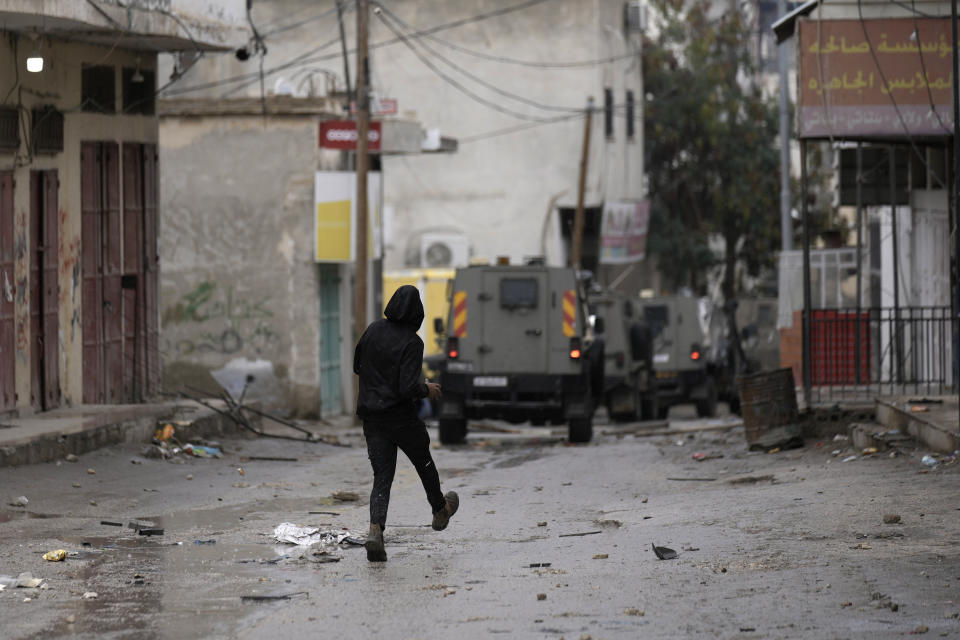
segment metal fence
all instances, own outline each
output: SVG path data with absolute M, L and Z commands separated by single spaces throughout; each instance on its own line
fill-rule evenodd
M 810 314 L 810 363 L 811 404 L 821 404 L 839 400 L 871 400 L 879 395 L 940 394 L 953 391 L 953 335 L 956 327 L 949 307 L 856 308 L 854 309 L 813 309 Z

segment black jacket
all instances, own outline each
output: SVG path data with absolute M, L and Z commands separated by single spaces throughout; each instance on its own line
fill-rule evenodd
M 384 310 L 385 319 L 378 320 L 369 325 L 357 344 L 354 355 L 353 370 L 359 377 L 359 391 L 356 412 L 365 422 L 393 422 L 417 419 L 418 400 L 428 395 L 426 384 L 421 380 L 424 345 L 417 332 L 424 318 L 424 310 L 417 288 L 405 284 L 395 292 Z

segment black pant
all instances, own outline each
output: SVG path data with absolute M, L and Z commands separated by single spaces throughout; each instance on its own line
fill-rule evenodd
M 391 488 L 395 473 L 397 458 L 397 449 L 401 449 L 414 466 L 420 478 L 433 512 L 440 511 L 446 504 L 442 493 L 438 473 L 429 449 L 430 440 L 424 423 L 418 419 L 411 421 L 396 423 L 364 422 L 363 428 L 367 443 L 368 454 L 374 474 L 374 481 L 370 499 L 370 522 L 385 527 Z

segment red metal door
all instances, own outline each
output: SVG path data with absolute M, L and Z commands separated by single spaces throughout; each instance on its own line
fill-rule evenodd
M 102 302 L 102 236 L 101 213 L 102 209 L 101 144 L 94 142 L 83 142 L 81 146 L 81 251 L 83 370 L 83 403 L 95 404 L 104 402 Z
M 123 296 L 122 312 L 123 320 L 123 395 L 132 402 L 142 400 L 144 393 L 144 359 L 143 350 L 145 335 L 143 306 L 144 302 L 142 274 L 143 226 L 143 181 L 142 164 L 143 146 L 139 144 L 124 144 L 122 149 L 123 159 Z
M 13 409 L 16 403 L 15 382 L 15 367 L 14 284 L 14 220 L 13 175 L 12 171 L 1 171 L 0 176 L 0 410 Z
M 31 195 L 30 274 L 31 342 L 31 403 L 35 408 L 48 410 L 59 405 L 59 382 L 58 359 L 59 348 L 58 313 L 58 194 L 57 170 L 31 171 Z
M 143 262 L 145 337 L 144 357 L 146 374 L 145 391 L 146 395 L 153 395 L 159 391 L 160 377 L 159 338 L 158 285 L 159 266 L 158 237 L 158 189 L 157 152 L 156 145 L 146 143 L 143 147 L 143 194 L 144 198 L 143 213 Z

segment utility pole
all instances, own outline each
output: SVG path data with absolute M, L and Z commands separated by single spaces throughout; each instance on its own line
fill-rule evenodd
M 344 68 L 344 73 L 346 96 L 346 109 L 349 113 L 350 104 L 354 99 L 352 92 L 347 44 L 343 18 L 343 4 L 346 0 L 336 0 L 336 6 L 338 17 L 339 29 Z
M 356 112 L 357 134 L 355 167 L 357 191 L 356 195 L 355 288 L 354 339 L 358 340 L 366 327 L 367 291 L 367 241 L 368 232 L 367 177 L 368 169 L 369 93 L 368 34 L 369 0 L 356 0 L 357 20 L 357 70 L 356 93 Z
M 584 204 L 586 183 L 589 156 L 593 106 L 593 98 L 591 95 L 587 101 L 585 124 L 579 178 L 577 207 L 575 212 L 571 258 L 572 265 L 575 270 L 581 270 L 583 233 L 585 218 Z
M 954 233 L 954 294 L 953 306 L 954 320 L 958 324 L 953 336 L 953 376 L 954 388 L 960 392 L 960 84 L 958 76 L 960 72 L 960 62 L 958 48 L 958 0 L 952 0 L 951 5 L 952 49 L 952 66 L 953 138 L 953 173 L 951 201 L 953 211 Z
M 789 44 L 785 41 L 778 44 L 779 100 L 779 126 L 781 174 L 780 198 L 782 251 L 788 251 L 793 249 L 793 226 L 791 214 L 790 165 L 789 108 L 788 66 Z M 782 18 L 786 13 L 785 0 L 778 0 L 778 15 Z

